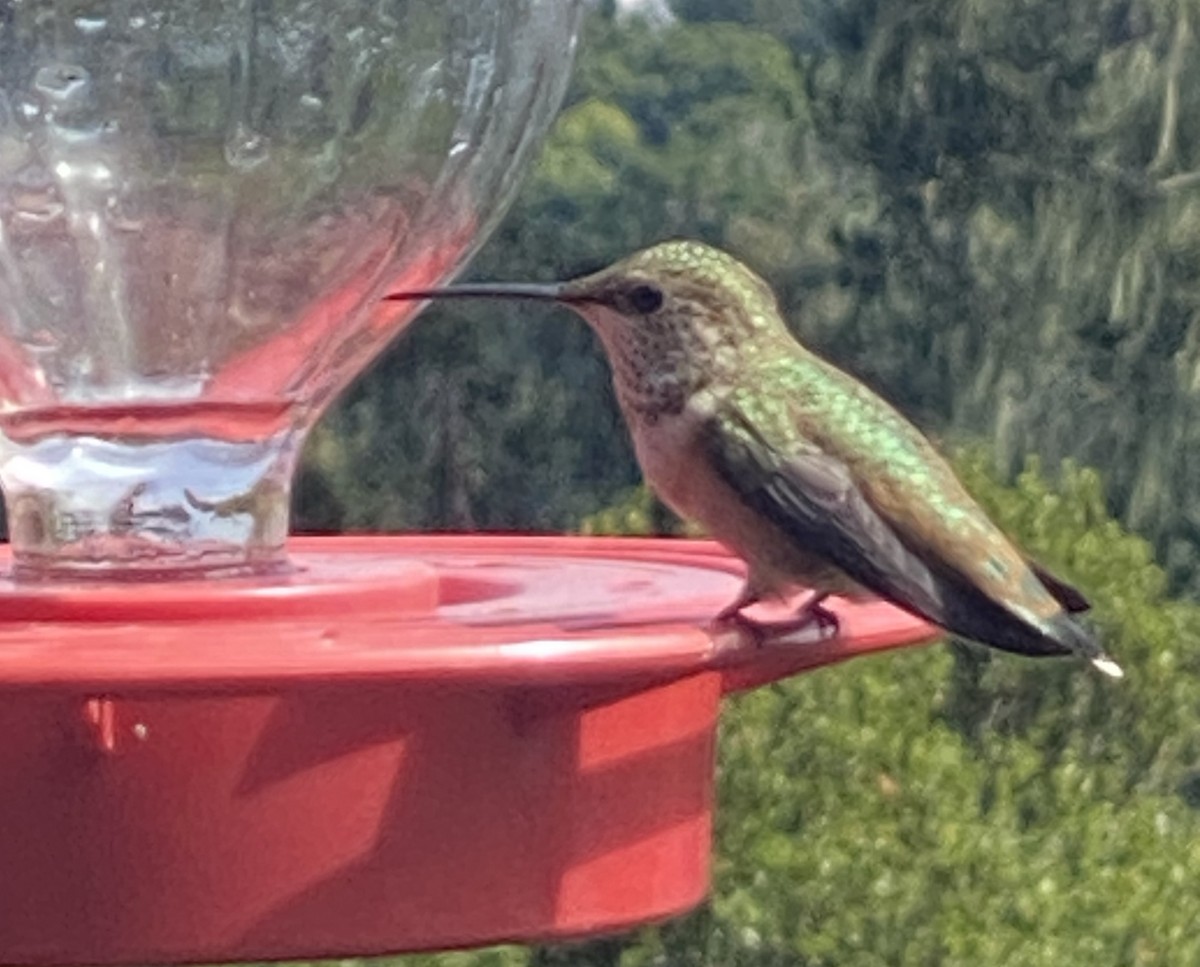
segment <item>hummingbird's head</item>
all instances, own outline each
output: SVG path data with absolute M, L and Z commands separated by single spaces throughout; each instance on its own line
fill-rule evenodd
M 750 338 L 776 315 L 774 294 L 763 280 L 743 264 L 725 252 L 699 242 L 679 240 L 662 243 L 636 253 L 596 273 L 562 284 L 556 298 L 583 316 L 601 336 L 607 346 L 621 339 L 662 345 L 680 342 L 695 350 L 734 338 Z
M 759 276 L 727 253 L 696 241 L 670 241 L 642 250 L 600 271 L 558 285 L 474 284 L 391 294 L 389 299 L 408 299 L 462 297 L 548 300 L 567 306 L 583 317 L 598 334 L 612 365 L 619 391 L 645 396 L 654 387 L 672 386 L 683 393 L 738 366 L 740 354 L 750 350 L 765 335 L 787 335 L 771 290 Z

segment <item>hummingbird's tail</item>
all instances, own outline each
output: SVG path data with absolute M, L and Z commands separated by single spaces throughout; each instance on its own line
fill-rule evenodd
M 1065 610 L 1051 617 L 1032 620 L 1017 615 L 1008 609 L 989 601 L 985 606 L 977 600 L 974 607 L 966 614 L 961 613 L 948 618 L 943 627 L 986 645 L 1031 657 L 1077 655 L 1086 659 L 1100 672 L 1114 678 L 1124 677 L 1122 669 L 1103 648 L 1093 633 Z
M 1124 677 L 1122 669 L 1103 648 L 1094 634 L 1071 613 L 1085 610 L 1086 601 L 1077 591 L 1068 608 L 1048 617 L 1035 617 L 1000 603 L 983 594 L 978 588 L 954 576 L 943 580 L 938 606 L 922 616 L 961 636 L 998 649 L 1032 657 L 1077 655 L 1086 659 L 1100 672 L 1114 678 Z
M 1045 621 L 1045 636 L 1068 651 L 1085 657 L 1099 671 L 1113 678 L 1121 678 L 1124 674 L 1122 669 L 1104 650 L 1094 636 L 1076 620 L 1065 611 Z

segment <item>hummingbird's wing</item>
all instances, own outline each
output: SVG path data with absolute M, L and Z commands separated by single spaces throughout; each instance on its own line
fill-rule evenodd
M 729 407 L 714 414 L 703 437 L 712 463 L 724 480 L 751 506 L 809 552 L 832 563 L 859 584 L 935 623 L 943 624 L 946 618 L 936 575 L 900 538 L 864 497 L 844 463 L 812 446 L 797 445 L 785 453 L 768 443 L 739 411 Z
M 1026 562 L 1041 583 L 1062 607 L 1066 611 L 1073 614 L 1085 612 L 1091 610 L 1091 603 L 1081 591 L 1052 573 L 1038 563 L 1026 558 Z
M 726 483 L 752 507 L 808 552 L 828 560 L 855 581 L 889 601 L 948 630 L 1014 652 L 1032 655 L 1062 654 L 1074 650 L 1040 632 L 983 591 L 955 568 L 907 542 L 901 532 L 869 501 L 845 463 L 806 440 L 791 440 L 786 448 L 771 444 L 735 405 L 717 408 L 703 436 L 710 460 Z

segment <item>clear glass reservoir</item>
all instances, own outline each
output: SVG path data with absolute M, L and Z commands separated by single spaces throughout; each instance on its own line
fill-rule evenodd
M 561 0 L 288 0 L 267 4 L 247 0 L 76 2 L 9 4 L 0 25 L 0 471 L 16 564 L 24 576 L 267 570 L 282 563 L 291 476 L 304 434 L 331 399 L 403 326 L 415 307 L 376 301 L 389 284 L 435 283 L 458 267 L 496 222 L 560 101 L 571 63 L 580 4 Z

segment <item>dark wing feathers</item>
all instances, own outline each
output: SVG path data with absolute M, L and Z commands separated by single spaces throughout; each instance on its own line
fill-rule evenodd
M 1089 600 L 1076 588 L 1056 576 L 1037 563 L 1027 559 L 1027 564 L 1045 588 L 1068 613 L 1081 613 L 1090 610 L 1091 606 Z
M 812 552 L 830 561 L 856 582 L 931 621 L 942 625 L 946 620 L 935 575 L 903 542 L 863 496 L 843 463 L 815 449 L 785 456 L 765 442 L 738 413 L 725 413 L 723 423 L 704 435 L 713 461 L 721 475 L 749 504 Z
M 768 443 L 741 414 L 731 407 L 711 417 L 714 423 L 704 435 L 710 458 L 722 477 L 747 503 L 808 550 L 828 560 L 855 581 L 898 606 L 948 630 L 1002 649 L 1029 655 L 1064 654 L 1070 649 L 1029 625 L 977 589 L 957 573 L 926 560 L 909 548 L 861 492 L 843 462 L 814 448 L 785 453 Z M 1056 587 L 1078 602 L 1083 597 L 1052 577 L 1048 588 L 1057 598 Z

